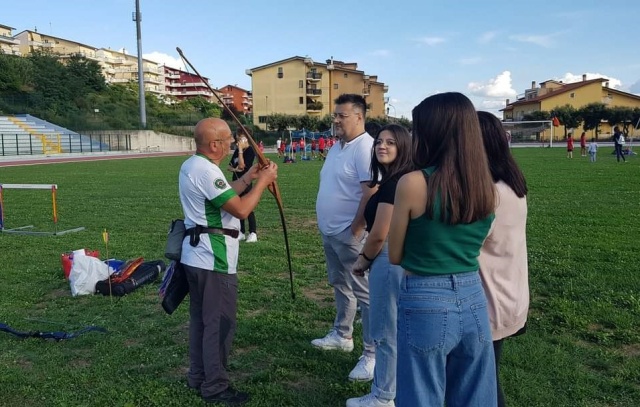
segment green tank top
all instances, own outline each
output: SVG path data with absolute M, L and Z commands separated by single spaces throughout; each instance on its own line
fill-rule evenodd
M 440 221 L 440 200 L 438 196 L 434 206 L 434 214 L 433 219 L 429 218 L 426 213 L 418 218 L 409 221 L 404 243 L 404 248 L 401 266 L 406 270 L 419 275 L 434 275 L 451 274 L 475 271 L 479 268 L 478 261 L 479 251 L 489 231 L 492 222 L 494 218 L 493 214 L 484 219 L 467 224 L 451 225 Z M 430 167 L 422 170 L 426 178 L 435 171 L 435 167 Z

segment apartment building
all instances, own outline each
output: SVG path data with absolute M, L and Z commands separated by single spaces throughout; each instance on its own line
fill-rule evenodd
M 13 37 L 12 31 L 16 28 L 0 24 L 0 53 L 11 55 L 21 55 L 19 47 L 19 41 Z
M 214 102 L 214 96 L 210 89 L 206 86 L 209 82 L 208 78 L 204 77 L 205 83 L 197 75 L 175 68 L 163 65 L 165 82 L 164 83 L 164 95 L 179 101 L 194 97 L 202 97 L 210 102 Z
M 138 82 L 138 61 L 137 56 L 127 54 L 122 52 L 104 48 L 99 48 L 89 45 L 29 30 L 25 30 L 17 34 L 14 38 L 18 41 L 19 52 L 24 56 L 36 51 L 58 54 L 61 60 L 73 55 L 79 55 L 96 62 L 101 66 L 103 74 L 107 83 L 117 83 L 133 81 Z M 143 58 L 143 77 L 146 91 L 159 95 L 164 94 L 164 68 L 156 62 Z
M 239 87 L 236 85 L 227 85 L 217 89 L 220 91 L 223 102 L 228 106 L 233 106 L 238 113 L 246 115 L 250 115 L 253 111 L 252 106 L 252 92 Z
M 506 107 L 502 109 L 504 121 L 522 121 L 525 115 L 537 111 L 551 111 L 555 108 L 569 104 L 578 109 L 588 104 L 598 102 L 603 103 L 609 107 L 619 106 L 635 108 L 640 106 L 640 96 L 610 88 L 608 80 L 604 78 L 587 80 L 586 75 L 582 75 L 582 81 L 571 83 L 565 83 L 553 80 L 548 80 L 537 86 L 534 80 L 530 89 L 525 90 L 524 94 L 519 95 L 515 102 L 506 101 Z M 600 131 L 604 133 L 611 133 L 610 126 L 606 123 L 602 123 Z M 555 134 L 564 134 L 564 129 L 561 125 Z
M 253 112 L 253 123 L 265 130 L 267 116 L 276 113 L 295 115 L 310 115 L 322 117 L 334 111 L 334 101 L 340 94 L 347 93 L 359 94 L 365 97 L 368 106 L 367 117 L 383 117 L 386 113 L 386 101 L 384 94 L 388 92 L 388 87 L 378 80 L 377 76 L 368 75 L 357 67 L 357 63 L 346 63 L 332 58 L 323 63 L 318 63 L 307 57 L 296 56 L 246 70 L 246 74 L 252 77 Z

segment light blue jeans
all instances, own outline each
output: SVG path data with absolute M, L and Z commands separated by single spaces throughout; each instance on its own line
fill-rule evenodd
M 446 407 L 489 407 L 497 405 L 497 390 L 492 339 L 487 310 L 487 303 L 478 272 L 470 272 L 450 275 L 426 276 L 405 275 L 401 283 L 398 310 L 398 353 L 396 405 L 400 407 L 426 406 L 431 407 L 442 406 L 446 399 Z
M 351 228 L 349 227 L 337 235 L 333 236 L 322 235 L 329 283 L 333 288 L 336 305 L 336 315 L 333 328 L 342 338 L 352 338 L 353 326 L 358 304 L 360 305 L 363 328 L 364 355 L 374 358 L 375 348 L 370 336 L 369 319 L 369 289 L 368 276 L 359 277 L 350 272 L 364 244 L 364 239 L 354 237 L 351 232 Z
M 404 273 L 402 267 L 390 264 L 388 256 L 388 247 L 386 241 L 381 251 L 371 264 L 369 278 L 370 309 L 369 307 L 371 337 L 375 344 L 375 355 L 376 363 L 374 371 L 374 378 L 370 393 L 381 399 L 394 400 L 396 393 L 397 339 L 397 304 L 401 281 Z

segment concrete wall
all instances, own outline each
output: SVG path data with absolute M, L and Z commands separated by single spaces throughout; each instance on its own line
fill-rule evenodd
M 130 135 L 131 145 L 131 150 L 144 152 L 151 151 L 167 152 L 182 151 L 195 151 L 195 145 L 193 137 L 186 137 L 157 132 L 150 130 L 139 130 L 123 131 L 109 131 L 108 133 L 112 135 Z M 84 135 L 91 135 L 104 134 L 104 132 L 83 132 Z

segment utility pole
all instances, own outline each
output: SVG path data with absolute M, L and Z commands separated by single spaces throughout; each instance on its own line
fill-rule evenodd
M 142 128 L 145 129 L 147 124 L 146 115 L 146 104 L 145 99 L 144 78 L 142 52 L 141 27 L 141 21 L 140 4 L 139 0 L 135 0 L 136 10 L 133 15 L 133 19 L 136 23 L 137 36 L 138 68 L 139 97 L 140 115 L 140 123 Z

